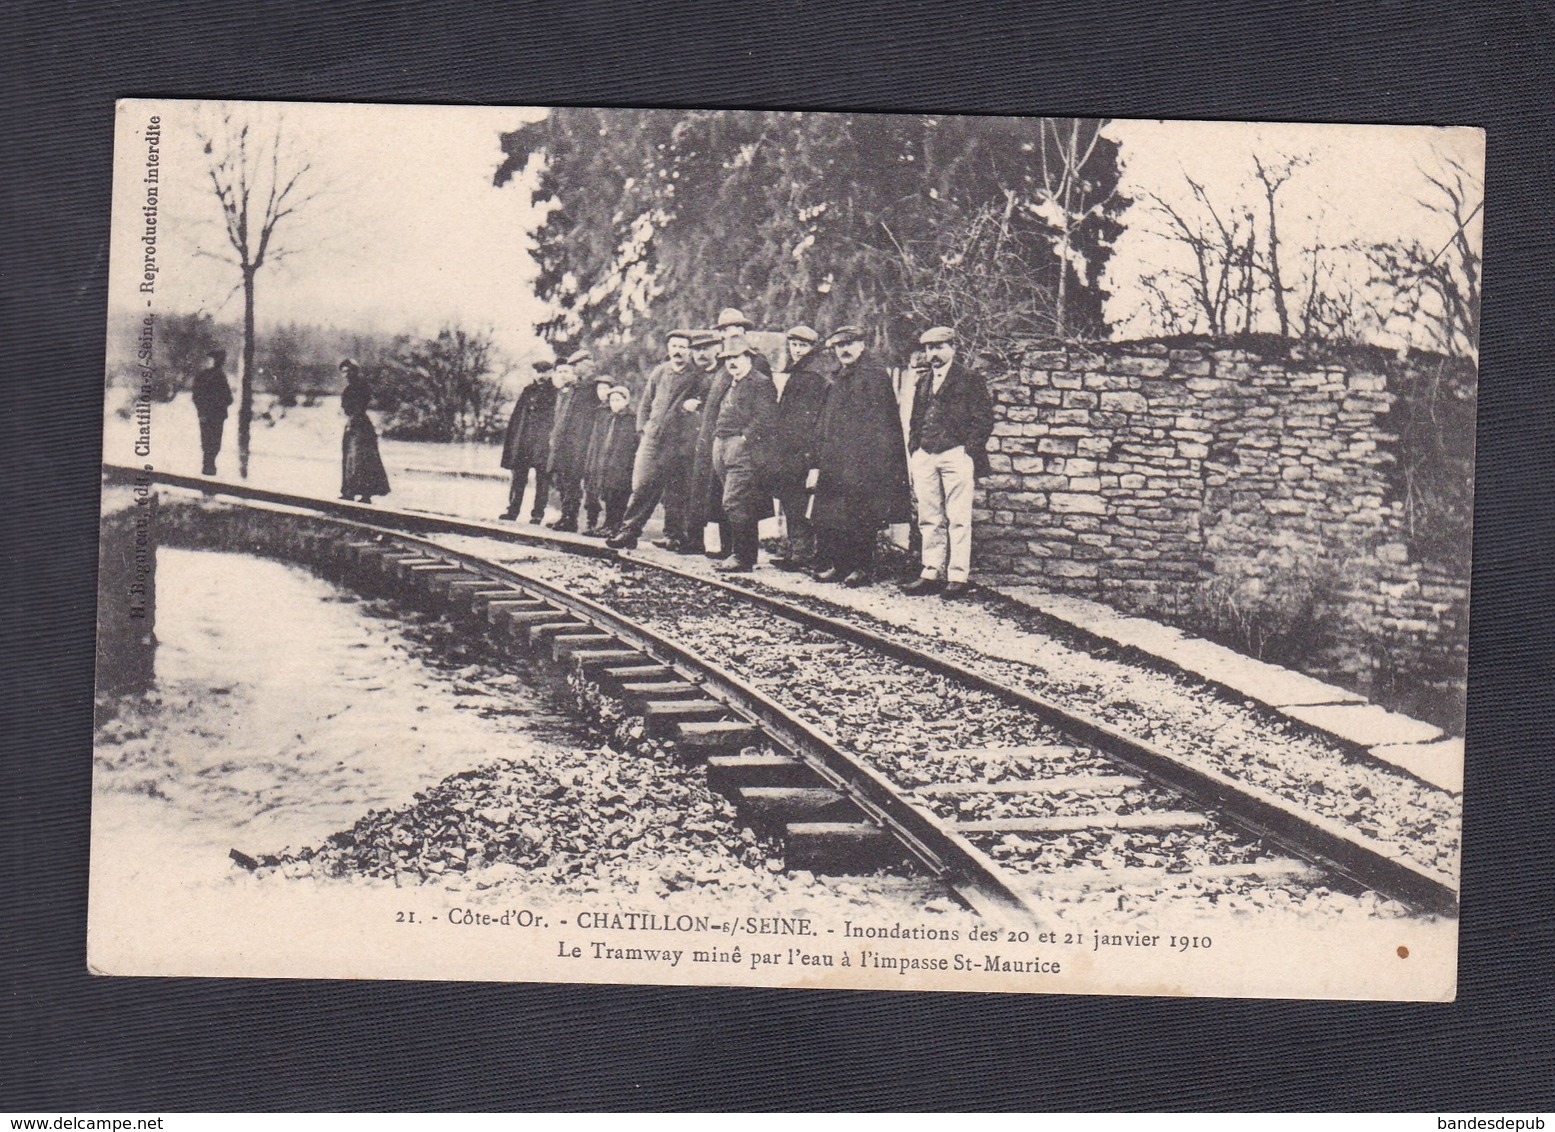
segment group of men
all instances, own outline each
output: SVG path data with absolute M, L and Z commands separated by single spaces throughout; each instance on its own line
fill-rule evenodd
M 550 527 L 584 533 L 620 550 L 635 547 L 656 507 L 664 506 L 664 537 L 655 544 L 674 553 L 718 556 L 720 573 L 747 573 L 758 564 L 758 524 L 780 507 L 787 526 L 786 545 L 770 564 L 854 587 L 871 582 L 876 538 L 882 525 L 909 521 L 914 498 L 922 544 L 922 572 L 902 589 L 909 594 L 963 593 L 970 574 L 972 501 L 975 477 L 986 470 L 985 449 L 994 418 L 983 378 L 960 360 L 954 330 L 937 326 L 924 332 L 910 362 L 913 407 L 905 431 L 894 380 L 870 354 L 859 326 L 841 326 L 824 339 L 806 324 L 787 330 L 784 366 L 777 372 L 750 340 L 752 324 L 739 309 L 727 308 L 711 330 L 675 328 L 665 338 L 667 356 L 647 377 L 632 415 L 630 390 L 594 372 L 593 358 L 582 349 L 552 367 L 540 362 L 538 379 L 522 391 L 508 428 L 502 463 L 514 473 L 505 519 L 516 519 L 532 473 L 535 486 L 529 521 L 540 523 L 552 490 L 560 496 L 560 514 Z M 718 525 L 718 550 L 704 550 L 707 525 Z

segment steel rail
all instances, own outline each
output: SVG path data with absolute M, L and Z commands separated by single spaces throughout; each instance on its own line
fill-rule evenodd
M 1310 813 L 1274 793 L 1236 780 L 1213 769 L 1191 766 L 1166 749 L 1032 691 L 1011 685 L 944 657 L 934 655 L 842 619 L 817 612 L 721 578 L 708 578 L 672 564 L 607 548 L 595 541 L 540 529 L 521 530 L 422 512 L 402 512 L 342 501 L 332 501 L 177 474 L 104 465 L 105 477 L 123 482 L 141 478 L 210 495 L 224 495 L 322 513 L 388 531 L 428 534 L 451 533 L 544 547 L 656 569 L 748 600 L 789 621 L 882 653 L 903 662 L 971 686 L 1024 709 L 1097 748 L 1103 754 L 1143 776 L 1178 791 L 1216 813 L 1217 819 L 1313 864 L 1357 888 L 1374 890 L 1426 911 L 1455 915 L 1459 903 L 1454 880 L 1341 823 Z M 456 553 L 439 545 L 438 553 Z

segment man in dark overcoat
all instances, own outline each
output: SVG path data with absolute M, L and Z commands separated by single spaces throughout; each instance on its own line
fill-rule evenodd
M 192 397 L 198 418 L 202 456 L 202 475 L 216 475 L 216 459 L 221 447 L 225 421 L 234 397 L 224 372 L 225 350 L 213 349 L 208 355 L 209 366 L 195 375 L 192 384 Z
M 620 550 L 634 548 L 657 504 L 663 500 L 665 537 L 659 542 L 667 549 L 679 551 L 687 544 L 686 516 L 691 466 L 701 413 L 716 361 L 716 337 L 708 332 L 677 328 L 666 338 L 667 359 L 651 370 L 637 407 L 636 420 L 639 442 L 632 472 L 632 493 L 624 517 L 607 545 Z
M 813 517 L 817 535 L 816 578 L 824 581 L 839 580 L 852 588 L 870 582 L 876 536 L 881 525 L 908 521 L 910 511 L 907 467 L 899 407 L 889 373 L 865 354 L 862 329 L 845 325 L 827 339 L 838 365 L 822 416 Z
M 767 487 L 782 508 L 788 533 L 783 552 L 771 561 L 779 569 L 800 570 L 814 558 L 814 534 L 809 514 L 810 504 L 809 475 L 816 466 L 820 421 L 830 384 L 831 360 L 824 350 L 817 349 L 818 333 L 807 325 L 797 325 L 787 332 L 788 363 L 781 387 L 772 442 L 768 456 Z
M 500 519 L 511 520 L 517 519 L 532 469 L 535 486 L 529 521 L 538 525 L 543 519 L 549 491 L 548 461 L 550 432 L 553 424 L 557 391 L 550 378 L 553 363 L 539 360 L 533 367 L 533 378 L 520 392 L 505 434 L 500 466 L 513 472 L 507 508 Z
M 617 383 L 611 376 L 598 374 L 592 377 L 595 393 L 593 419 L 584 462 L 583 489 L 583 512 L 586 522 L 582 532 L 589 537 L 604 537 L 607 533 L 603 520 L 604 500 L 600 485 L 593 474 L 595 455 L 612 423 L 608 396 Z
M 561 512 L 557 519 L 546 525 L 559 531 L 576 532 L 583 499 L 583 476 L 598 400 L 593 384 L 580 384 L 573 362 L 567 361 L 557 365 L 552 374 L 557 393 L 552 429 L 549 440 L 547 468 L 554 488 L 559 493 Z
M 917 379 L 908 435 L 909 461 L 922 546 L 921 576 L 902 588 L 905 594 L 927 594 L 943 590 L 946 596 L 957 596 L 968 588 L 971 557 L 971 529 L 975 478 L 987 471 L 986 445 L 993 427 L 993 410 L 984 379 L 959 360 L 954 330 L 939 325 L 924 332 L 919 341 L 928 363 Z

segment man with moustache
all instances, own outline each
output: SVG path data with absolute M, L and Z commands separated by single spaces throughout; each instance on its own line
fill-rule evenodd
M 843 326 L 826 339 L 838 365 L 821 419 L 813 519 L 818 537 L 814 574 L 821 581 L 840 581 L 853 588 L 870 582 L 876 536 L 881 525 L 909 520 L 908 474 L 899 411 L 889 373 L 865 355 L 864 332 L 857 326 Z
M 554 487 L 560 495 L 560 516 L 546 526 L 558 531 L 576 533 L 583 500 L 583 477 L 598 399 L 593 386 L 580 384 L 576 365 L 579 360 L 586 360 L 586 351 L 579 350 L 554 368 L 552 376 L 557 392 L 553 423 L 549 441 L 548 470 Z
M 971 522 L 975 476 L 987 472 L 986 444 L 993 427 L 993 410 L 983 378 L 963 365 L 958 357 L 955 332 L 941 325 L 925 331 L 919 340 L 929 365 L 918 379 L 910 422 L 908 450 L 922 543 L 922 571 L 918 578 L 901 588 L 905 594 L 922 595 L 942 591 L 946 597 L 959 596 L 968 588 L 971 554 Z
M 771 497 L 761 487 L 761 473 L 777 410 L 777 394 L 771 378 L 753 369 L 755 350 L 743 338 L 726 344 L 720 352 L 728 382 L 713 428 L 712 466 L 720 485 L 720 507 L 729 541 L 721 548 L 727 554 L 716 570 L 722 573 L 748 573 L 756 564 L 759 550 L 758 525 L 770 512 Z
M 781 507 L 788 532 L 783 552 L 771 560 L 773 565 L 784 570 L 801 570 L 814 556 L 814 531 L 809 515 L 810 504 L 809 475 L 816 465 L 820 420 L 830 386 L 830 360 L 824 351 L 816 349 L 819 335 L 813 328 L 803 324 L 792 327 L 786 334 L 788 361 L 786 377 L 781 389 L 766 476 L 768 489 Z
M 504 438 L 501 466 L 513 472 L 507 508 L 500 518 L 509 521 L 517 519 L 532 469 L 535 486 L 529 521 L 536 525 L 543 520 L 549 491 L 547 468 L 550 432 L 552 425 L 557 392 L 550 378 L 554 363 L 542 360 L 534 363 L 532 380 L 520 392 Z
M 668 358 L 651 372 L 636 411 L 639 444 L 632 474 L 632 493 L 620 526 L 607 545 L 616 549 L 634 549 L 657 504 L 663 500 L 665 537 L 656 544 L 676 552 L 687 551 L 691 539 L 687 531 L 687 510 L 692 458 L 701 419 L 701 410 L 716 366 L 718 338 L 710 332 L 676 328 L 665 341 Z

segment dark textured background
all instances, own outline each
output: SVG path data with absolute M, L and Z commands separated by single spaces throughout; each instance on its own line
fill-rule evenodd
M 1555 1108 L 1552 725 L 1552 355 L 1551 87 L 1555 22 L 1550 3 L 1297 3 L 1284 0 L 1032 6 L 928 3 L 709 5 L 512 4 L 502 16 L 453 4 L 95 4 L 13 0 L 0 8 L 0 71 L 5 82 L 0 274 L 5 445 L 4 828 L 7 873 L 0 1109 L 127 1110 L 367 1108 L 1304 1108 L 1461 1110 Z M 328 982 L 94 979 L 84 973 L 96 510 L 113 99 L 133 95 L 456 102 L 705 105 L 1474 124 L 1489 128 L 1486 270 L 1460 990 L 1451 1006 Z

